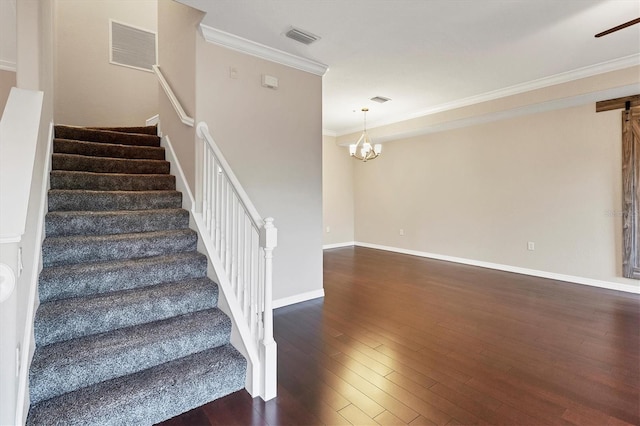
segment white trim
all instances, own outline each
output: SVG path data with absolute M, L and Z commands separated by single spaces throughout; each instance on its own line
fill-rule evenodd
M 369 123 L 370 129 L 427 116 L 438 113 L 498 99 L 581 79 L 604 73 L 640 65 L 640 54 L 634 54 L 625 57 L 585 67 L 516 85 L 438 105 L 418 112 Z M 358 132 L 361 128 L 352 128 L 336 132 L 341 136 Z M 546 103 L 567 101 L 565 99 L 559 99 Z M 621 88 L 608 89 L 615 91 Z M 606 90 L 597 93 L 606 93 Z
M 323 136 L 337 137 L 339 135 L 334 131 L 332 131 L 328 129 L 324 129 L 323 127 L 322 132 Z
M 532 91 L 585 78 L 604 73 L 640 65 L 640 53 L 588 66 L 515 85 L 473 96 L 447 103 L 415 113 L 413 118 L 462 107 Z
M 33 337 L 34 321 L 36 306 L 39 301 L 37 298 L 38 282 L 40 273 L 42 268 L 42 244 L 44 237 L 44 231 L 45 217 L 48 210 L 48 191 L 50 187 L 50 178 L 54 132 L 54 121 L 49 122 L 49 128 L 45 158 L 44 171 L 42 180 L 38 218 L 35 238 L 36 244 L 32 267 L 32 275 L 29 282 L 29 289 L 25 325 L 21 347 L 20 372 L 19 370 L 18 389 L 16 407 L 16 415 L 15 419 L 17 423 L 26 421 L 26 415 L 29 409 L 25 406 L 28 399 L 29 385 L 28 381 L 29 377 L 30 356 L 35 348 L 35 341 Z
M 157 114 L 145 120 L 145 125 L 148 126 L 158 125 L 160 121 L 159 116 L 159 114 Z
M 0 70 L 2 70 L 12 72 L 16 72 L 17 70 L 17 66 L 16 62 L 9 61 L 0 59 Z
M 513 266 L 451 256 L 394 247 L 361 242 L 354 242 L 356 246 L 394 252 L 404 254 L 468 265 L 514 273 L 567 282 L 620 291 L 637 294 L 640 294 L 640 286 L 635 286 L 626 284 L 581 277 L 537 270 Z
M 273 301 L 272 305 L 273 309 L 275 309 L 286 306 L 310 300 L 323 297 L 325 296 L 324 289 L 320 289 L 308 292 L 307 292 L 292 296 L 279 299 Z
M 165 148 L 166 161 L 170 162 L 172 175 L 176 176 L 176 190 L 182 193 L 182 208 L 191 212 L 194 213 L 196 205 L 191 191 L 188 185 L 186 177 L 180 163 L 171 143 L 169 135 L 166 135 L 161 138 L 161 146 Z
M 19 243 L 22 239 L 22 234 L 18 235 L 12 235 L 0 237 L 0 244 L 17 243 Z
M 171 88 L 169 84 L 164 77 L 158 65 L 154 65 L 153 69 L 158 79 L 160 84 L 163 89 L 180 120 L 184 124 L 190 127 L 194 126 L 195 122 L 194 118 L 187 115 L 179 101 Z
M 351 241 L 349 242 L 336 243 L 330 244 L 326 244 L 322 246 L 323 250 L 332 249 L 337 248 L 348 247 L 356 245 L 355 241 Z
M 215 44 L 243 53 L 287 66 L 320 76 L 324 75 L 328 69 L 328 66 L 322 63 L 288 53 L 232 34 L 200 23 L 200 27 L 203 37 L 207 42 Z
M 583 94 L 575 96 L 548 101 L 536 104 L 527 105 L 506 110 L 493 112 L 482 115 L 469 117 L 447 122 L 424 126 L 410 131 L 395 133 L 391 135 L 381 136 L 375 137 L 376 143 L 381 143 L 441 132 L 488 123 L 522 116 L 545 112 L 568 108 L 596 102 L 605 99 L 618 98 L 637 94 L 640 90 L 640 84 L 635 84 Z M 350 142 L 341 142 L 339 146 L 346 146 Z

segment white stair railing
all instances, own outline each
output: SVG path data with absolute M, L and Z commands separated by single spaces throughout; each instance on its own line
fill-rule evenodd
M 201 122 L 197 125 L 196 132 L 202 145 L 201 149 L 199 189 L 196 193 L 195 219 L 202 231 L 203 242 L 207 247 L 220 285 L 225 293 L 232 315 L 236 316 L 238 329 L 252 362 L 252 386 L 265 401 L 276 396 L 277 348 L 273 336 L 272 295 L 272 253 L 277 244 L 277 230 L 273 223 L 273 218 L 262 219 L 234 174 L 210 134 L 206 123 Z M 238 320 L 239 315 L 244 321 Z

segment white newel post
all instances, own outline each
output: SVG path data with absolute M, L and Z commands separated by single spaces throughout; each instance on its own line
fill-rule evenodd
M 272 286 L 272 268 L 273 250 L 277 245 L 277 230 L 273 224 L 273 218 L 266 218 L 264 221 L 264 226 L 262 234 L 265 260 L 264 299 L 264 318 L 263 320 L 264 332 L 262 341 L 260 345 L 260 358 L 263 371 L 262 378 L 262 398 L 267 401 L 277 396 L 277 345 L 273 338 Z

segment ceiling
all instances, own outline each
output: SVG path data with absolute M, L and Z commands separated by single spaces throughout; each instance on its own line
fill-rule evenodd
M 369 107 L 368 122 L 372 127 L 415 117 L 499 95 L 506 88 L 531 87 L 531 82 L 560 75 L 565 80 L 640 63 L 640 24 L 597 39 L 594 34 L 640 16 L 640 2 L 636 0 L 217 0 L 179 0 L 184 3 L 205 11 L 204 24 L 273 48 L 329 65 L 323 81 L 323 126 L 328 133 L 340 135 L 357 131 L 362 125 L 361 107 Z M 321 37 L 319 41 L 307 46 L 286 38 L 284 34 L 292 25 Z M 381 105 L 369 100 L 376 95 L 393 99 Z

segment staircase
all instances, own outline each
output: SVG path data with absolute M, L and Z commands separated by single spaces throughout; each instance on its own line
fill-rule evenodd
M 207 276 L 207 258 L 196 251 L 197 234 L 189 228 L 189 213 L 181 208 L 182 195 L 175 190 L 175 177 L 171 175 L 155 127 L 125 128 L 87 128 L 56 126 L 48 202 L 49 210 L 45 220 L 46 237 L 43 243 L 43 267 L 39 283 L 40 305 L 36 314 L 34 329 L 36 348 L 29 374 L 31 403 L 27 425 L 59 424 L 136 425 L 157 423 L 245 387 L 247 363 L 241 354 L 229 344 L 231 320 L 217 308 L 218 288 Z

